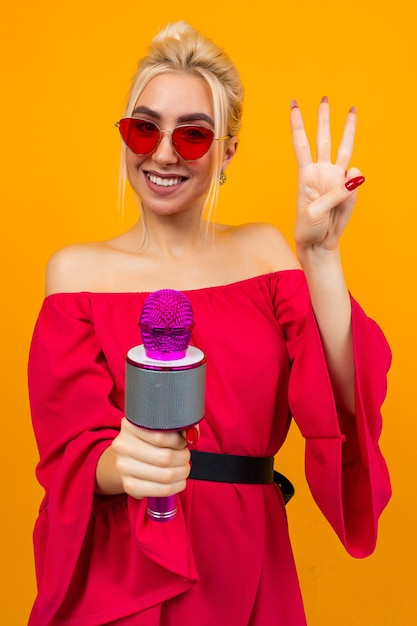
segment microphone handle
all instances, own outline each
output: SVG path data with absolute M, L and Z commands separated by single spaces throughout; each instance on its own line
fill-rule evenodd
M 177 510 L 177 502 L 178 498 L 177 494 L 165 497 L 148 497 L 147 502 L 147 514 L 150 519 L 157 521 L 167 521 L 172 519 L 176 516 Z

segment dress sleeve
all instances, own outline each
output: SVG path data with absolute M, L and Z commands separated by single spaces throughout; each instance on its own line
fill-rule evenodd
M 95 331 L 88 297 L 69 298 L 56 295 L 45 300 L 35 327 L 29 356 L 28 377 L 33 425 L 40 455 L 36 476 L 46 492 L 34 530 L 35 559 L 38 590 L 36 609 L 42 624 L 48 624 L 63 611 L 75 620 L 78 609 L 95 617 L 90 623 L 99 623 L 97 616 L 100 610 L 104 621 L 110 621 L 137 606 L 143 608 L 155 601 L 167 587 L 176 588 L 176 580 L 183 591 L 192 575 L 189 563 L 163 561 L 166 540 L 158 535 L 159 529 L 154 524 L 154 534 L 147 529 L 143 501 L 128 502 L 127 496 L 102 496 L 95 494 L 95 474 L 98 458 L 119 431 L 123 410 L 123 389 L 117 390 L 114 375 L 110 371 Z M 180 514 L 175 531 L 178 541 L 185 541 L 182 518 Z M 117 579 L 121 567 L 126 569 L 123 588 Z M 123 550 L 117 536 L 128 537 Z M 189 556 L 184 549 L 184 560 Z M 135 537 L 140 531 L 144 537 Z
M 289 386 L 289 398 L 290 410 L 306 442 L 305 463 L 307 480 L 314 499 L 349 553 L 355 557 L 366 557 L 374 551 L 377 538 L 378 519 L 392 495 L 387 467 L 379 447 L 379 440 L 382 426 L 381 407 L 386 395 L 388 370 L 391 362 L 391 353 L 383 333 L 374 321 L 368 318 L 356 301 L 352 298 L 352 323 L 355 369 L 355 416 L 349 416 L 338 413 L 334 398 L 319 331 L 305 285 L 282 308 L 281 315 L 287 337 L 287 345 L 292 365 Z

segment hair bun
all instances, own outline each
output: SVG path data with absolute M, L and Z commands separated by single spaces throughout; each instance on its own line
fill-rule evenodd
M 185 35 L 197 34 L 194 28 L 189 24 L 183 20 L 178 21 L 167 24 L 153 39 L 152 42 L 159 42 L 168 38 L 172 38 L 174 39 L 181 40 L 184 34 Z

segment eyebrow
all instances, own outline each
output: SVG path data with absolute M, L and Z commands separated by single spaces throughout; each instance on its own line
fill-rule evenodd
M 177 122 L 180 123 L 202 121 L 206 122 L 212 126 L 214 126 L 214 122 L 210 116 L 202 112 L 196 112 L 194 113 L 189 113 L 182 115 L 177 118 Z M 138 106 L 132 111 L 132 116 L 139 114 L 145 114 L 158 120 L 161 120 L 161 115 L 157 112 L 145 106 Z

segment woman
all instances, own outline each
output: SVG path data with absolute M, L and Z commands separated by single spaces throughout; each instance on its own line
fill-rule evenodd
M 111 241 L 71 246 L 54 254 L 47 267 L 47 294 L 34 333 L 28 367 L 34 428 L 40 451 L 37 475 L 46 492 L 34 533 L 38 593 L 29 624 L 138 625 L 305 625 L 305 618 L 288 535 L 283 496 L 277 485 L 261 477 L 256 483 L 199 479 L 190 472 L 190 450 L 248 457 L 273 457 L 284 442 L 292 414 L 306 439 L 306 472 L 315 500 L 350 553 L 358 558 L 374 550 L 378 518 L 390 496 L 389 476 L 378 446 L 390 353 L 382 333 L 349 296 L 342 273 L 338 243 L 353 208 L 357 187 L 365 181 L 358 170 L 349 168 L 357 115 L 350 109 L 335 165 L 330 162 L 329 106 L 326 97 L 320 102 L 317 135 L 318 161 L 313 163 L 299 108 L 293 101 L 290 114 L 294 147 L 299 169 L 298 209 L 295 233 L 298 261 L 276 228 L 261 223 L 236 227 L 214 224 L 209 217 L 215 207 L 218 185 L 237 150 L 243 92 L 237 71 L 223 52 L 184 23 L 176 23 L 159 33 L 138 70 L 124 116 L 118 124 L 124 144 L 122 172 L 140 200 L 140 219 L 129 231 Z M 124 418 L 124 372 L 126 351 L 142 342 L 137 320 L 148 293 L 165 288 L 184 291 L 192 303 L 196 323 L 191 342 L 207 355 L 205 420 L 184 432 L 159 432 L 140 428 Z M 161 524 L 146 517 L 146 498 L 180 494 L 177 518 Z

